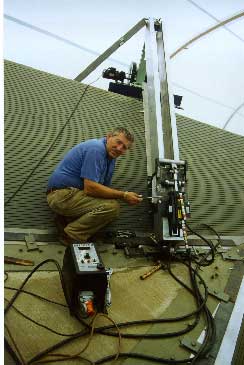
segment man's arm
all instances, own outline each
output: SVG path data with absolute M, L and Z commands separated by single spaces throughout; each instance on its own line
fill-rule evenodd
M 133 192 L 126 192 L 115 189 L 105 186 L 101 184 L 88 179 L 84 179 L 84 192 L 89 196 L 100 198 L 109 199 L 118 199 L 126 201 L 129 204 L 133 205 L 137 204 L 142 201 L 142 197 L 139 195 Z

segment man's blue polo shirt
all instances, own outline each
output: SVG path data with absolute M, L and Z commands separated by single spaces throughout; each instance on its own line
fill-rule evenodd
M 84 190 L 84 178 L 88 179 L 107 186 L 111 184 L 112 177 L 115 166 L 115 159 L 109 159 L 106 150 L 106 138 L 101 138 L 99 139 L 94 139 L 88 140 L 77 145 L 70 150 L 59 164 L 49 179 L 48 184 L 48 189 L 55 188 L 70 187 L 74 187 Z

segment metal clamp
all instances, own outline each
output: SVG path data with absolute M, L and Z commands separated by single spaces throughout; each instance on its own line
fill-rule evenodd
M 24 238 L 26 243 L 27 251 L 31 251 L 38 250 L 39 252 L 39 249 L 35 241 L 35 238 L 33 234 L 28 234 L 27 236 L 26 234 Z

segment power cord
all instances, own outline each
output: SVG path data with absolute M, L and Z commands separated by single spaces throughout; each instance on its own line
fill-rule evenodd
M 23 291 L 23 288 L 28 281 L 31 277 L 38 269 L 40 267 L 46 263 L 51 262 L 55 263 L 58 269 L 60 276 L 61 283 L 64 290 L 64 284 L 61 269 L 59 265 L 54 259 L 49 259 L 44 261 L 35 267 L 29 274 L 20 287 L 16 292 L 12 299 L 9 301 L 5 311 L 6 314 L 11 307 L 12 307 L 14 302 L 17 298 L 19 294 Z M 70 337 L 60 343 L 55 345 L 56 348 L 65 343 L 72 341 L 77 338 L 88 334 L 91 329 L 91 325 L 87 324 L 85 330 L 79 332 L 68 336 Z M 45 356 L 52 350 L 54 350 L 54 348 L 43 351 L 45 352 L 36 356 L 27 363 L 29 364 L 33 363 L 41 359 L 39 358 Z M 94 328 L 93 332 L 100 333 L 107 328 L 111 328 L 111 326 L 104 326 L 102 327 Z M 132 325 L 136 323 L 155 322 L 155 320 L 149 321 L 136 321 L 132 323 L 125 323 L 121 324 L 122 326 L 127 325 Z M 168 319 L 162 319 L 157 322 L 163 322 L 174 321 L 174 318 L 170 318 Z M 189 315 L 184 315 L 184 316 L 176 318 L 176 320 L 180 320 L 187 317 Z M 119 330 L 120 324 L 117 324 L 117 328 L 113 322 L 113 327 L 115 327 Z M 123 336 L 120 332 L 120 339 Z M 142 355 L 138 355 L 134 355 L 137 357 Z M 120 356 L 120 354 L 116 356 Z M 124 356 L 126 355 L 121 355 Z
M 5 289 L 16 291 L 21 291 L 19 292 L 24 293 L 32 296 L 42 300 L 57 305 L 68 308 L 68 305 L 54 301 L 44 297 L 32 292 L 28 291 L 22 289 L 22 290 L 17 288 L 6 286 L 4 286 L 4 290 Z
M 122 327 L 126 327 L 140 324 L 142 325 L 148 323 L 158 323 L 178 321 L 188 318 L 196 314 L 196 317 L 194 323 L 188 325 L 188 328 L 174 333 L 160 334 L 153 334 L 149 337 L 142 335 L 142 337 L 149 338 L 157 338 L 170 337 L 179 334 L 185 333 L 195 327 L 199 320 L 200 312 L 204 312 L 207 323 L 207 333 L 205 341 L 196 357 L 199 357 L 208 351 L 214 341 L 215 331 L 214 322 L 210 312 L 209 311 L 206 306 L 207 296 L 207 289 L 205 284 L 198 272 L 200 267 L 198 264 L 197 270 L 193 268 L 189 257 L 189 263 L 182 262 L 189 267 L 193 289 L 189 288 L 188 286 L 173 275 L 173 277 L 195 296 L 197 304 L 197 309 L 190 313 L 179 317 L 173 318 L 147 320 L 119 323 L 117 325 L 109 326 L 97 327 L 92 330 L 92 324 L 88 324 L 83 322 L 81 323 L 85 325 L 85 329 L 79 333 L 71 335 L 66 339 L 37 355 L 33 359 L 29 360 L 28 364 L 32 364 L 35 363 L 48 354 L 63 345 L 75 339 L 87 335 L 90 331 L 90 334 L 98 333 L 111 336 L 118 336 L 115 332 L 108 331 L 115 327 L 119 330 L 119 338 L 125 337 L 134 338 L 140 338 L 141 335 L 129 334 L 122 334 L 119 329 Z M 99 364 L 116 358 L 116 356 L 121 357 L 127 357 L 138 358 L 166 364 L 189 363 L 193 363 L 195 358 L 178 360 L 165 359 L 147 355 L 134 353 L 121 353 L 118 351 L 116 355 L 111 355 L 102 359 L 97 360 L 94 364 Z M 38 265 L 28 276 L 15 295 L 9 303 L 5 311 L 7 311 L 12 306 L 14 301 L 22 290 L 25 284 L 39 267 L 47 262 L 51 261 L 56 264 L 60 273 L 60 278 L 63 289 L 64 289 L 64 284 L 61 270 L 57 262 L 54 260 L 49 259 Z M 196 278 L 197 277 L 204 286 L 205 295 L 204 293 L 203 297 L 199 290 Z M 169 261 L 168 269 L 170 274 L 172 274 Z M 76 355 L 78 360 L 81 352 L 79 354 L 69 355 L 72 356 Z M 52 360 L 46 360 L 46 362 L 52 362 Z M 60 358 L 59 361 L 64 360 L 64 358 Z M 62 354 L 55 354 L 63 357 Z M 91 360 L 83 359 L 89 362 Z
M 12 334 L 9 329 L 6 323 L 4 323 L 4 326 L 7 331 L 8 335 L 11 340 L 18 355 L 19 356 L 18 361 L 20 361 L 21 365 L 26 365 L 26 363 L 18 347 L 16 342 L 13 337 Z M 8 342 L 8 344 L 9 346 L 12 351 L 11 352 L 15 353 L 9 344 Z M 15 356 L 16 358 L 16 353 Z
M 42 266 L 47 263 L 51 262 L 55 264 L 58 270 L 62 287 L 64 292 L 64 282 L 62 272 L 59 264 L 56 260 L 52 259 L 47 259 L 36 266 L 28 275 L 24 281 L 11 299 L 12 300 L 9 300 L 7 305 L 4 311 L 5 315 L 6 315 L 10 308 L 13 307 L 13 304 L 19 295 L 22 291 L 22 290 L 25 285 L 36 271 Z M 72 340 L 78 337 L 80 337 L 87 334 L 87 326 L 89 329 L 89 325 L 86 325 L 86 326 L 85 330 L 84 330 L 72 335 L 66 335 L 69 336 L 69 340 Z M 37 324 L 51 331 L 53 331 L 52 329 L 48 328 L 47 327 L 36 322 L 36 324 Z M 21 312 L 21 316 L 22 314 L 26 319 L 30 319 L 28 317 Z M 26 363 L 22 361 L 23 365 L 28 364 L 30 362 Z M 55 330 L 56 334 L 62 335 L 64 334 L 57 333 Z M 18 311 L 15 307 L 13 308 Z
M 209 247 L 210 247 L 210 251 L 198 262 L 196 263 L 200 266 L 207 266 L 211 265 L 214 261 L 215 257 L 215 248 L 211 241 L 208 240 L 197 232 L 192 229 L 186 222 L 185 224 L 186 226 L 190 231 L 191 232 L 200 238 L 205 242 L 206 242 Z M 207 260 L 207 259 L 210 254 L 212 255 L 211 259 L 209 260 Z
M 8 278 L 8 272 L 6 271 L 4 271 L 4 276 L 5 274 L 4 281 L 5 282 L 6 282 Z
M 156 357 L 133 353 L 121 353 L 120 352 L 119 357 L 127 357 L 140 358 L 146 360 L 156 361 L 157 362 L 169 364 L 186 363 L 191 363 L 193 359 L 174 360 L 159 358 Z M 29 364 L 35 363 L 41 358 L 46 355 L 50 352 L 54 350 L 54 347 L 51 347 L 41 354 L 37 355 L 32 359 L 29 362 Z M 115 358 L 116 355 L 111 355 L 111 356 L 101 359 L 98 360 L 94 363 L 96 364 L 105 362 Z M 65 343 L 67 343 L 73 339 L 75 337 L 71 338 L 61 342 L 61 343 L 55 345 L 55 349 L 61 346 Z M 100 333 L 105 329 L 111 328 L 111 326 L 107 326 L 105 327 L 101 327 L 96 329 L 96 333 Z M 145 320 L 147 321 L 134 321 L 133 324 L 137 323 L 136 324 L 148 322 L 154 322 L 154 319 L 153 321 L 149 321 Z M 131 325 L 131 323 L 129 322 L 121 324 L 117 324 L 118 327 L 121 327 L 121 325 Z M 181 319 L 185 318 L 189 315 L 185 316 L 187 315 L 180 317 L 177 318 Z M 167 319 L 160 320 L 160 322 L 167 321 L 169 320 Z M 170 319 L 169 319 L 171 321 L 176 320 L 172 318 Z M 123 334 L 121 334 L 121 337 L 123 337 Z M 113 333 L 113 335 L 117 335 L 115 334 Z M 199 310 L 200 312 L 200 307 Z M 102 333 L 105 334 L 107 333 Z
M 75 333 L 71 334 L 67 334 L 58 332 L 45 325 L 38 322 L 33 319 L 25 314 L 13 305 L 10 307 L 13 309 L 19 314 L 26 319 L 39 326 L 55 334 L 60 336 L 69 337 L 76 336 L 77 334 L 81 334 L 82 331 L 79 331 Z M 5 298 L 4 299 L 5 301 L 9 303 L 9 300 Z
M 113 324 L 116 328 L 118 333 L 118 339 L 119 337 L 118 344 L 118 348 L 117 353 L 115 358 L 115 362 L 118 358 L 120 353 L 121 341 L 121 336 L 119 327 L 115 323 L 112 318 L 105 314 L 101 313 L 97 313 L 93 319 L 91 327 L 91 330 L 90 335 L 86 344 L 81 351 L 72 355 L 63 354 L 57 353 L 49 354 L 48 356 L 54 357 L 56 356 L 57 357 L 51 361 L 60 361 L 67 360 L 78 358 L 80 358 L 80 356 L 88 347 L 94 335 L 95 331 L 95 324 L 96 320 L 100 317 L 104 317 L 113 323 Z M 44 365 L 47 361 L 47 359 L 44 359 L 34 363 L 35 364 L 39 364 L 44 363 Z M 86 359 L 84 360 L 86 360 L 93 364 L 95 363 L 90 360 Z
M 55 263 L 59 273 L 62 286 L 63 286 L 63 278 L 61 269 L 59 264 L 56 260 L 52 259 L 48 259 L 38 264 L 28 275 L 17 291 L 11 299 L 6 307 L 4 311 L 5 316 L 6 315 L 8 311 L 21 292 L 21 291 L 25 285 L 29 280 L 31 277 L 39 268 L 40 267 L 49 262 Z

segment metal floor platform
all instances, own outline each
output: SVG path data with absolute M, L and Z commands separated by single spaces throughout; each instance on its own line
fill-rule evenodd
M 116 248 L 113 244 L 105 242 L 97 242 L 97 248 L 101 255 L 105 266 L 113 268 L 111 280 L 112 304 L 108 312 L 109 319 L 102 317 L 97 319 L 95 326 L 110 325 L 112 320 L 116 323 L 139 320 L 175 317 L 191 312 L 195 309 L 195 302 L 192 296 L 164 270 L 160 270 L 145 280 L 140 280 L 141 275 L 151 269 L 155 262 L 147 257 L 129 257 L 125 255 L 124 250 Z M 201 275 L 213 295 L 209 295 L 207 303 L 211 312 L 215 314 L 217 329 L 217 339 L 209 357 L 198 361 L 197 364 L 214 365 L 216 357 L 236 299 L 244 272 L 243 256 L 244 250 L 244 238 L 235 241 L 233 246 L 226 247 L 229 258 L 223 259 L 222 253 L 217 254 L 214 263 L 210 266 L 203 268 Z M 119 352 L 130 352 L 177 360 L 190 357 L 204 328 L 204 322 L 202 318 L 198 325 L 188 334 L 171 338 L 159 339 L 134 339 L 122 338 Z M 55 334 L 23 317 L 12 307 L 7 314 L 5 321 L 23 357 L 27 363 L 41 352 L 68 337 Z M 5 255 L 34 260 L 35 266 L 25 267 L 17 265 L 5 265 L 5 269 L 8 273 L 8 277 L 5 283 L 5 298 L 10 299 L 16 291 L 10 288 L 18 288 L 33 268 L 39 263 L 48 258 L 56 259 L 61 265 L 65 248 L 56 242 L 37 242 L 38 249 L 27 253 L 25 242 L 21 241 L 11 241 L 5 243 Z M 14 307 L 39 323 L 63 334 L 71 334 L 81 330 L 82 326 L 75 318 L 71 317 L 67 308 L 44 301 L 30 295 L 21 293 L 14 304 Z M 51 300 L 64 304 L 65 302 L 59 276 L 55 265 L 48 263 L 35 273 L 23 289 L 33 292 Z M 88 347 L 81 355 L 93 361 L 112 354 L 116 354 L 118 350 L 118 338 L 95 333 Z M 191 318 L 179 323 L 148 324 L 143 326 L 136 325 L 130 328 L 121 328 L 122 333 L 146 334 L 167 333 L 183 329 L 193 322 Z M 83 349 L 88 340 L 88 335 L 74 340 L 53 352 L 57 353 L 74 354 Z M 189 284 L 189 273 L 182 263 L 172 262 L 172 272 L 184 282 Z M 121 357 L 116 361 L 108 361 L 107 364 L 135 365 L 140 364 L 154 364 L 155 362 L 132 358 Z M 74 359 L 63 362 L 69 364 L 77 364 L 83 362 Z M 13 364 L 7 354 L 5 360 L 5 365 Z M 188 347 L 181 346 L 184 342 Z M 241 255 L 237 261 L 236 255 Z M 54 361 L 55 365 L 61 362 Z

